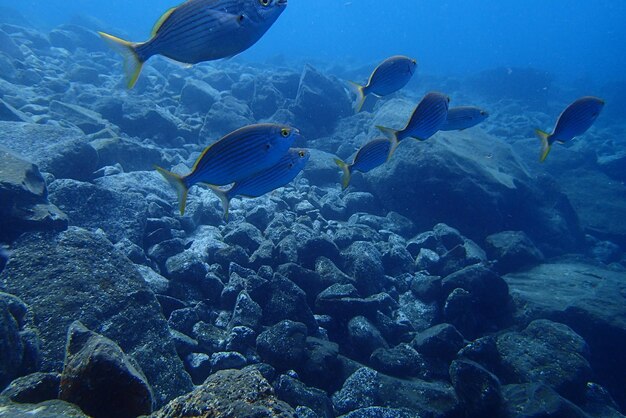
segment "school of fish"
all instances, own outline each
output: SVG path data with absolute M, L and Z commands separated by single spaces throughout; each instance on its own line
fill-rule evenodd
M 128 88 L 132 88 L 137 82 L 144 64 L 150 57 L 157 54 L 188 65 L 235 56 L 254 45 L 269 30 L 286 8 L 288 0 L 189 0 L 165 12 L 154 26 L 151 38 L 144 42 L 130 42 L 103 32 L 98 32 L 106 43 L 123 57 L 123 66 Z M 201 154 L 188 174 L 181 176 L 160 167 L 154 167 L 177 192 L 180 214 L 184 214 L 189 187 L 198 184 L 206 184 L 221 199 L 226 220 L 231 200 L 235 196 L 258 197 L 288 184 L 303 170 L 310 156 L 308 150 L 291 147 L 301 135 L 297 128 L 275 124 L 256 124 L 243 127 L 228 134 L 207 147 Z M 377 126 L 385 137 L 372 139 L 357 150 L 350 163 L 334 159 L 343 172 L 341 183 L 343 189 L 347 189 L 354 171 L 366 173 L 388 162 L 403 139 L 410 138 L 425 142 L 438 132 L 468 129 L 483 122 L 490 115 L 484 110 L 474 106 L 449 107 L 450 97 L 438 92 L 429 92 L 416 106 L 405 126 L 399 129 Z M 585 133 L 597 119 L 605 103 L 598 97 L 587 96 L 576 100 L 565 108 L 558 118 L 551 134 L 539 129 L 535 131 L 541 141 L 540 162 L 545 161 L 554 143 L 563 144 Z M 406 86 L 417 71 L 417 60 L 406 56 L 398 55 L 387 58 L 373 70 L 366 84 L 349 83 L 356 96 L 355 112 L 360 112 L 368 96 L 384 97 L 394 93 Z M 227 190 L 219 186 L 230 186 Z

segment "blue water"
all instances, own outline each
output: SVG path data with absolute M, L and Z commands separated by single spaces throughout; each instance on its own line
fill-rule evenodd
M 156 408 L 189 391 L 223 365 L 238 368 L 263 362 L 277 371 L 270 381 L 283 401 L 332 409 L 318 416 L 339 416 L 366 406 L 409 408 L 408 416 L 437 416 L 498 417 L 494 409 L 524 410 L 522 391 L 538 390 L 528 409 L 556 405 L 564 417 L 580 406 L 589 418 L 617 417 L 626 410 L 626 9 L 624 0 L 385 0 L 290 0 L 286 10 L 258 43 L 231 59 L 185 67 L 157 57 L 147 59 L 134 90 L 126 89 L 122 61 L 93 31 L 103 31 L 134 42 L 146 41 L 157 18 L 180 0 L 0 0 L 0 40 L 13 38 L 0 48 L 0 392 L 12 381 L 35 371 L 62 372 L 67 326 L 78 319 L 136 357 L 154 391 Z M 257 198 L 233 196 L 227 221 L 218 197 L 201 184 L 194 184 L 186 195 L 177 176 L 188 174 L 206 147 L 233 130 L 258 123 L 275 123 L 301 130 L 294 147 L 308 148 L 311 156 L 302 174 L 285 186 Z M 340 166 L 366 144 L 404 126 L 425 92 L 438 91 L 451 98 L 448 106 L 474 106 L 490 115 L 478 125 L 461 131 L 438 132 L 426 140 L 388 143 L 396 153 L 373 159 L 382 165 L 364 173 L 352 173 L 349 186 L 342 191 Z M 555 143 L 545 163 L 538 162 L 541 146 L 534 129 L 550 131 L 566 105 L 585 95 L 599 96 L 606 104 L 590 130 L 565 144 Z M 355 111 L 350 81 L 364 83 L 378 63 L 400 53 L 418 60 L 418 71 L 404 88 L 383 98 L 368 97 L 361 113 Z M 155 165 L 172 172 L 166 176 L 187 200 L 187 211 L 181 215 L 175 192 L 154 170 Z M 310 399 L 288 385 L 296 379 L 316 389 Z M 91 393 L 83 399 L 68 399 L 84 408 L 102 393 Z M 260 161 L 243 145 L 247 155 L 232 161 Z M 7 400 L 0 394 L 0 417 Z M 356 381 L 345 380 L 358 368 Z
M 622 80 L 626 69 L 626 24 L 626 3 L 612 0 L 584 1 L 555 0 L 551 1 L 531 0 L 521 2 L 490 0 L 462 1 L 398 0 L 388 3 L 372 0 L 291 0 L 286 11 L 271 30 L 255 47 L 244 54 L 245 58 L 261 60 L 280 53 L 288 59 L 313 58 L 340 63 L 369 63 L 399 53 L 415 56 L 424 72 L 430 74 L 463 74 L 493 67 L 531 67 L 546 70 L 567 80 L 587 77 L 599 81 Z M 0 0 L 0 6 L 11 6 L 38 23 L 51 27 L 81 15 L 96 17 L 107 27 L 119 28 L 135 40 L 146 40 L 153 24 L 164 11 L 180 2 L 162 0 L 135 2 L 112 0 L 97 2 L 86 0 L 65 1 L 61 0 L 47 0 L 44 7 L 38 0 L 23 0 L 19 2 Z

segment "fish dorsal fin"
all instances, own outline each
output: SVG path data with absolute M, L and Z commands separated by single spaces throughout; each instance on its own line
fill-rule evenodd
M 171 8 L 164 13 L 158 20 L 153 27 L 151 35 L 154 36 L 158 33 L 164 23 L 178 7 L 178 6 Z

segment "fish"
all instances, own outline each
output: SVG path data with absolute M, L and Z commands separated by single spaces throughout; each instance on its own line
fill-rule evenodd
M 350 183 L 352 172 L 357 171 L 366 173 L 388 161 L 395 150 L 397 143 L 396 139 L 380 138 L 371 141 L 362 146 L 357 152 L 351 164 L 348 164 L 340 159 L 334 159 L 335 163 L 343 170 L 342 184 L 342 189 L 345 190 Z
M 450 98 L 442 93 L 432 92 L 426 94 L 414 110 L 406 126 L 399 131 L 382 126 L 377 126 L 377 128 L 390 138 L 399 141 L 409 137 L 422 141 L 426 140 L 436 133 L 446 122 Z
M 111 48 L 122 56 L 128 89 L 132 88 L 139 77 L 144 63 L 153 55 L 161 55 L 181 63 L 191 65 L 202 62 L 235 56 L 255 44 L 270 28 L 286 8 L 288 0 L 188 0 L 178 6 L 170 9 L 158 20 L 153 29 L 151 38 L 145 42 L 130 42 L 103 32 L 97 32 Z
M 555 142 L 563 144 L 584 133 L 590 128 L 597 118 L 604 106 L 605 102 L 601 98 L 590 96 L 586 96 L 578 99 L 565 108 L 565 110 L 561 113 L 551 134 L 538 129 L 534 130 L 541 141 L 542 147 L 540 155 L 540 162 L 545 161 L 551 149 L 552 144 Z
M 234 183 L 228 190 L 223 190 L 216 186 L 212 185 L 209 186 L 221 200 L 224 212 L 224 218 L 228 220 L 230 201 L 234 196 L 254 197 L 258 197 L 284 186 L 293 180 L 304 168 L 310 157 L 309 151 L 305 149 L 291 148 L 276 164 L 262 171 L 256 173 L 244 179 Z
M 399 55 L 388 58 L 376 67 L 370 76 L 366 85 L 364 86 L 354 82 L 350 82 L 355 88 L 357 95 L 356 113 L 360 112 L 367 96 L 370 94 L 380 97 L 391 94 L 403 88 L 409 82 L 416 71 L 417 65 L 417 61 L 409 57 Z
M 489 113 L 477 107 L 467 106 L 449 108 L 446 121 L 439 131 L 445 131 L 462 130 L 470 128 L 479 124 L 489 117 Z
M 189 188 L 198 183 L 221 186 L 237 182 L 249 177 L 274 165 L 286 154 L 295 140 L 301 137 L 299 130 L 288 126 L 273 124 L 258 124 L 245 126 L 228 134 L 206 148 L 196 161 L 190 173 L 183 177 L 157 166 L 154 167 L 177 192 L 180 214 L 184 214 L 187 196 Z

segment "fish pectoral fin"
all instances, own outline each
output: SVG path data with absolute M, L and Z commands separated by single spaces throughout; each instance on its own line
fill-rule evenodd
M 411 137 L 411 138 L 421 142 L 425 141 L 426 140 L 418 137 L 412 136 Z

